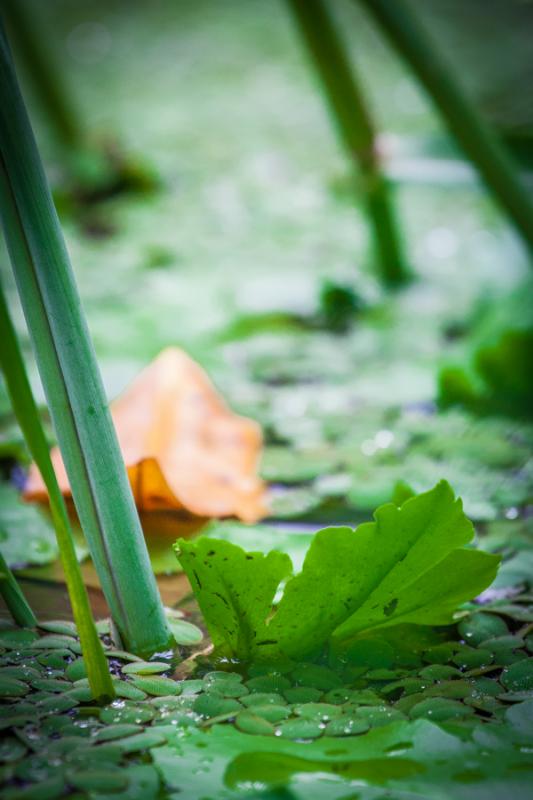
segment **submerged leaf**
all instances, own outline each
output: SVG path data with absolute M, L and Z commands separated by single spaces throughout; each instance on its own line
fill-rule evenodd
M 168 348 L 161 353 L 111 406 L 112 415 L 137 507 L 143 511 L 167 510 L 184 510 L 200 517 L 217 517 L 236 516 L 246 521 L 255 521 L 266 513 L 263 484 L 256 475 L 261 446 L 261 431 L 255 422 L 232 413 L 218 395 L 203 370 L 182 351 L 176 348 Z M 26 489 L 26 499 L 42 502 L 47 500 L 46 490 L 37 469 L 32 466 Z M 66 496 L 70 495 L 70 488 L 60 454 L 56 447 L 51 454 L 61 490 Z
M 429 492 L 409 499 L 400 508 L 388 503 L 375 511 L 375 521 L 361 525 L 355 530 L 348 527 L 326 528 L 315 535 L 305 559 L 301 573 L 287 582 L 281 601 L 274 610 L 272 604 L 276 589 L 290 570 L 289 558 L 273 551 L 267 557 L 246 553 L 238 547 L 206 538 L 190 543 L 180 541 L 178 557 L 191 582 L 217 650 L 244 660 L 313 657 L 330 641 L 338 648 L 362 632 L 403 623 L 441 625 L 451 623 L 455 608 L 487 587 L 496 575 L 499 557 L 463 547 L 473 538 L 473 527 L 448 484 L 443 481 Z

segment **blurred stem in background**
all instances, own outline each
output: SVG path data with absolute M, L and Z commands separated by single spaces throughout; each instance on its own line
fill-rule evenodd
M 135 653 L 146 655 L 169 647 L 173 640 L 165 616 L 101 380 L 62 233 L 19 87 L 5 34 L 0 26 L 0 206 L 6 240 L 44 389 L 69 480 L 74 501 L 108 605 L 124 646 Z
M 40 471 L 49 493 L 50 507 L 74 618 L 78 631 L 90 686 L 95 698 L 113 698 L 114 691 L 105 656 L 95 626 L 86 589 L 83 582 L 75 550 L 73 536 L 66 507 L 52 466 L 47 443 L 25 368 L 16 333 L 10 317 L 3 290 L 0 285 L 0 338 L 2 342 L 0 353 L 0 362 L 13 408 L 31 454 Z M 24 598 L 12 575 L 5 585 L 16 604 L 15 609 L 24 611 Z M 36 626 L 36 621 L 29 609 L 33 622 L 29 621 L 28 614 L 25 622 L 20 622 L 13 612 L 12 606 L 8 603 L 16 622 L 26 626 Z M 7 603 L 9 598 L 2 592 Z M 20 596 L 17 600 L 16 590 Z
M 35 19 L 35 13 L 39 8 L 32 8 L 31 13 L 27 7 L 26 0 L 2 0 L 8 28 L 24 67 L 28 78 L 31 82 L 47 116 L 48 121 L 54 128 L 57 137 L 68 150 L 82 146 L 84 138 L 76 109 L 72 98 L 69 93 L 63 77 L 63 72 L 56 62 L 54 53 L 42 31 L 39 18 Z
M 452 71 L 402 0 L 357 0 L 367 10 L 383 32 L 411 68 L 438 108 L 451 132 L 507 214 L 529 250 L 533 256 L 533 204 L 517 173 L 514 162 L 497 136 L 455 79 Z
M 31 628 L 37 626 L 37 620 L 9 567 L 1 553 L 0 554 L 0 594 L 3 598 L 16 624 L 22 627 Z
M 385 285 L 392 286 L 407 282 L 409 276 L 402 254 L 399 230 L 392 202 L 390 187 L 381 167 L 373 121 L 361 88 L 338 35 L 328 9 L 323 0 L 287 0 L 323 86 L 325 97 L 330 107 L 334 122 L 351 159 L 356 159 L 359 167 L 361 190 L 371 226 L 375 258 L 381 279 Z

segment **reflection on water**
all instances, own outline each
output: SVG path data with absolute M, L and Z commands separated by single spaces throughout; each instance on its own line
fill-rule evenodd
M 333 775 L 349 780 L 358 780 L 383 786 L 387 781 L 410 777 L 425 771 L 425 767 L 416 761 L 403 758 L 379 758 L 345 761 L 311 760 L 286 754 L 254 752 L 250 753 L 242 753 L 232 760 L 225 771 L 224 780 L 226 786 L 233 789 L 260 784 L 266 787 L 286 785 L 296 774 L 309 773 L 322 773 L 326 775 Z

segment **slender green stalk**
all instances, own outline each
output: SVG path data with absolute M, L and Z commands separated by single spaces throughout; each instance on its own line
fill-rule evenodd
M 64 79 L 64 74 L 55 62 L 54 54 L 46 39 L 42 34 L 42 25 L 39 18 L 39 7 L 28 8 L 26 0 L 2 0 L 10 33 L 16 44 L 16 49 L 25 68 L 25 73 L 33 85 L 37 96 L 41 102 L 49 121 L 53 126 L 59 140 L 69 148 L 81 144 L 83 138 L 72 99 L 69 95 Z
M 4 558 L 0 552 L 0 594 L 3 598 L 16 624 L 21 627 L 32 628 L 38 624 L 35 616 L 16 580 Z
M 405 282 L 409 276 L 402 254 L 399 232 L 390 194 L 390 187 L 382 171 L 376 144 L 376 133 L 370 111 L 353 67 L 350 63 L 327 6 L 322 0 L 287 0 L 322 84 L 326 100 L 341 139 L 350 157 L 358 162 L 363 194 L 372 228 L 375 257 L 382 281 L 387 285 L 395 285 Z
M 70 483 L 74 502 L 114 621 L 125 647 L 144 655 L 168 647 L 172 640 L 155 580 L 85 321 L 61 230 L 17 81 L 4 32 L 0 37 L 0 208 L 9 252 L 48 404 Z
M 40 471 L 49 493 L 50 507 L 74 617 L 79 634 L 89 682 L 95 698 L 114 697 L 114 691 L 107 663 L 92 615 L 87 592 L 83 582 L 75 551 L 74 542 L 67 511 L 52 465 L 46 439 L 27 376 L 15 330 L 10 317 L 4 294 L 0 285 L 0 338 L 2 345 L 0 352 L 0 362 L 13 408 L 31 453 Z
M 504 209 L 528 248 L 533 252 L 533 202 L 519 179 L 512 159 L 501 142 L 456 81 L 453 72 L 402 0 L 358 0 L 368 11 L 396 49 L 409 65 L 430 96 L 442 115 L 449 129 L 471 161 L 475 165 L 484 181 Z

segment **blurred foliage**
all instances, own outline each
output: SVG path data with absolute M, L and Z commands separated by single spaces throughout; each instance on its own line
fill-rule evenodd
M 469 409 L 478 414 L 499 414 L 520 418 L 533 418 L 533 329 L 524 331 L 507 331 L 494 346 L 482 348 L 476 353 L 473 367 L 474 379 L 461 369 L 450 367 L 442 370 L 439 377 L 439 389 L 438 402 L 443 409 L 458 405 Z M 479 388 L 475 384 L 476 377 Z

